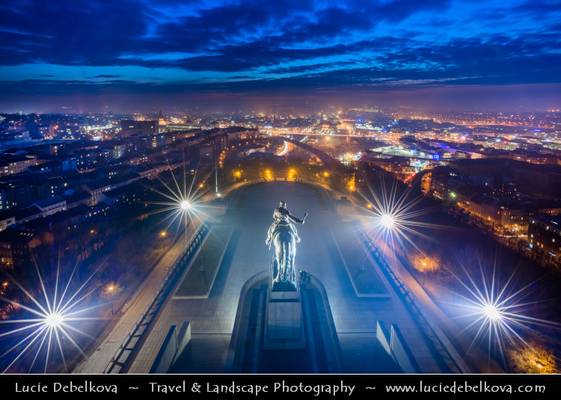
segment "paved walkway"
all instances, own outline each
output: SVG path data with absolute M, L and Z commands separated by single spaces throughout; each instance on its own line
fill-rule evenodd
M 142 283 L 137 292 L 132 298 L 132 301 L 126 304 L 123 311 L 115 325 L 109 334 L 101 342 L 95 350 L 88 358 L 78 365 L 74 372 L 81 373 L 102 373 L 105 369 L 127 336 L 149 305 L 154 299 L 167 275 L 169 270 L 181 256 L 200 224 L 200 221 L 194 221 L 188 228 L 186 235 L 178 240 L 173 246 L 160 260 L 151 272 Z

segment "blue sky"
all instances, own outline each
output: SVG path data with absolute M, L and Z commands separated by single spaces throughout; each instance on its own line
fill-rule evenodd
M 175 99 L 244 96 L 266 96 L 271 99 L 281 94 L 303 93 L 307 96 L 338 93 L 341 101 L 356 92 L 377 99 L 382 94 L 395 97 L 397 92 L 433 89 L 434 93 L 458 93 L 480 87 L 482 95 L 494 87 L 497 92 L 512 93 L 511 85 L 523 88 L 521 102 L 528 106 L 538 94 L 551 102 L 556 102 L 561 80 L 561 0 L 505 0 L 501 1 L 451 0 L 381 0 L 321 1 L 299 0 L 276 1 L 76 0 L 72 1 L 8 0 L 0 3 L 0 89 L 4 94 L 0 100 L 1 107 L 33 107 L 34 101 L 43 108 L 51 104 L 53 108 L 79 101 L 86 107 L 89 101 L 96 106 L 128 97 L 161 104 L 165 95 Z

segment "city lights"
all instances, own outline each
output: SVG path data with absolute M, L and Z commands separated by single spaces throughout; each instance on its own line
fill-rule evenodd
M 440 263 L 438 258 L 425 255 L 421 253 L 417 255 L 412 258 L 412 264 L 415 269 L 419 272 L 424 273 L 435 272 L 440 269 Z
M 297 168 L 289 168 L 287 175 L 287 180 L 290 181 L 295 181 L 297 177 L 298 173 L 299 172 L 295 169 Z
M 290 151 L 290 147 L 288 142 L 287 141 L 283 141 L 283 145 L 281 149 L 279 149 L 276 153 L 277 156 L 282 157 L 287 156 Z
M 269 182 L 274 180 L 274 175 L 272 170 L 270 169 L 265 169 L 263 173 L 264 179 Z
M 347 188 L 350 193 L 351 191 L 351 193 L 356 191 L 356 180 L 354 176 L 352 176 L 347 182 Z
M 113 282 L 109 282 L 108 284 L 104 286 L 103 291 L 104 296 L 109 298 L 120 292 L 122 288 L 121 287 L 118 283 Z
M 510 363 L 516 372 L 525 373 L 529 373 L 550 374 L 559 372 L 555 355 L 543 345 L 535 340 L 531 340 L 528 345 L 517 348 L 512 348 L 508 353 Z

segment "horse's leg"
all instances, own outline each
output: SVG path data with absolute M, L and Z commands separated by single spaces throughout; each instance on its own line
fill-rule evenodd
M 280 260 L 281 267 L 280 274 L 280 279 L 283 283 L 286 279 L 286 243 L 283 239 L 283 241 L 281 241 L 281 246 L 282 250 Z
M 274 281 L 277 282 L 279 281 L 282 275 L 282 243 L 277 235 L 274 240 L 275 257 L 276 267 L 276 274 L 274 277 Z
M 294 283 L 295 279 L 295 273 L 294 266 L 296 251 L 296 241 L 294 237 L 293 236 L 290 242 L 290 271 L 291 279 Z
M 272 265 L 272 281 L 273 283 L 277 281 L 278 273 L 278 263 L 275 257 L 276 256 L 273 256 Z

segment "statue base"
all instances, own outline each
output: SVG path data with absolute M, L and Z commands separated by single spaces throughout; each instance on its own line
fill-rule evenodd
M 305 343 L 304 326 L 302 312 L 302 304 L 299 290 L 287 290 L 269 289 L 267 296 L 266 319 L 265 324 L 264 347 L 267 350 L 282 349 L 301 349 L 305 348 Z
M 282 281 L 278 282 L 273 282 L 271 291 L 274 292 L 297 292 L 297 287 L 295 283 L 288 281 Z

